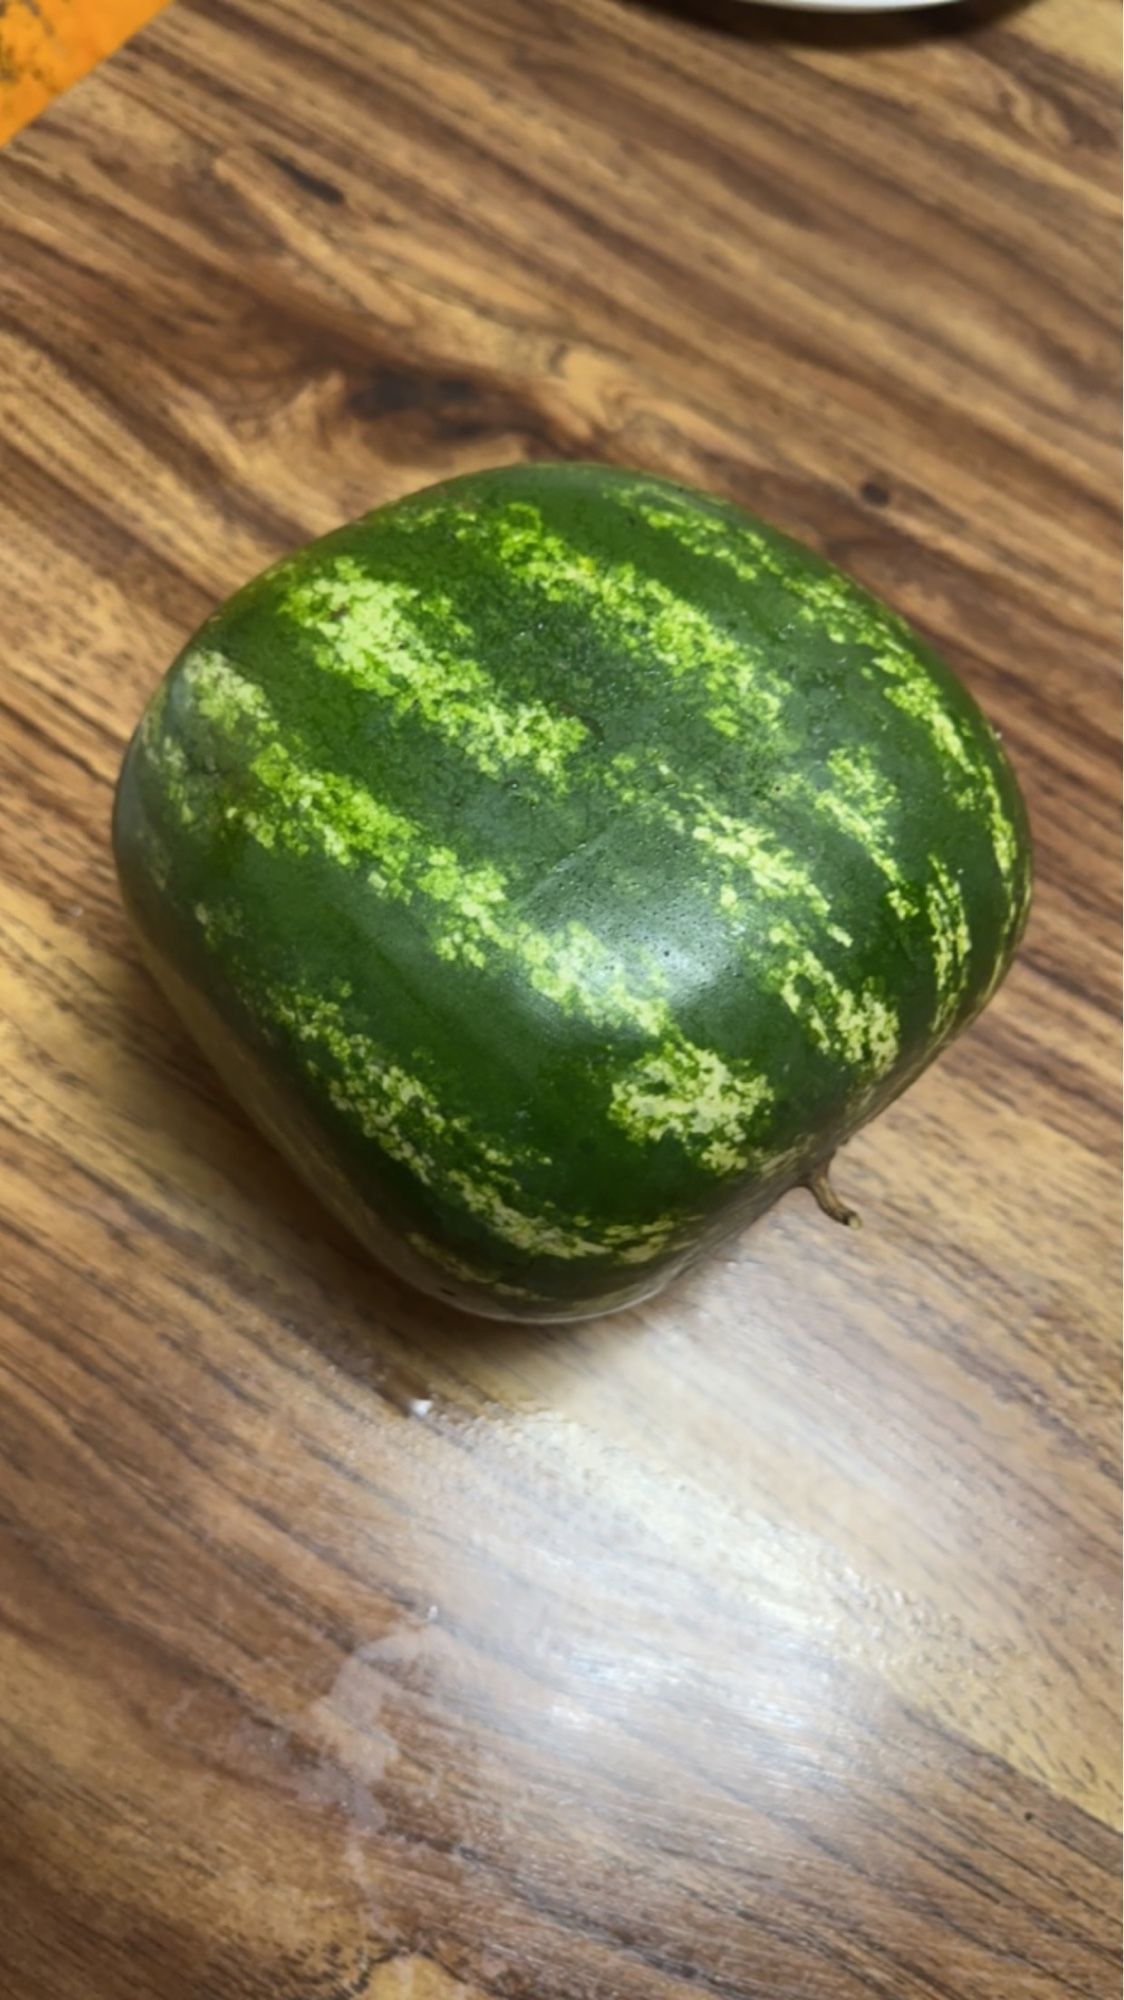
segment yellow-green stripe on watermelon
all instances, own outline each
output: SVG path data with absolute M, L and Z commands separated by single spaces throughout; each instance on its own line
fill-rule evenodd
M 964 687 L 897 618 L 829 565 L 736 508 L 648 476 L 573 464 L 473 474 L 390 505 L 324 538 L 247 585 L 205 623 L 159 687 L 127 751 L 113 827 L 122 890 L 152 965 L 224 1077 L 291 1161 L 377 1255 L 429 1290 L 483 1312 L 547 1319 L 578 1317 L 641 1298 L 796 1182 L 815 1179 L 839 1143 L 890 1100 L 987 1001 L 1011 961 L 1030 901 L 1030 849 L 1021 795 L 997 737 Z

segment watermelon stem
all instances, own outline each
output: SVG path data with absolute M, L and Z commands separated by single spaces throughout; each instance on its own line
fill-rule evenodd
M 830 1159 L 811 1172 L 804 1183 L 813 1196 L 822 1212 L 839 1224 L 853 1228 L 861 1227 L 861 1219 L 857 1211 L 846 1205 L 837 1194 L 830 1181 Z

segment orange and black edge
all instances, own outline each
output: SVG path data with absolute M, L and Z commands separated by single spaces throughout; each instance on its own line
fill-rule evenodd
M 165 0 L 0 0 L 0 147 L 7 142 L 51 102 L 113 52 L 162 8 Z

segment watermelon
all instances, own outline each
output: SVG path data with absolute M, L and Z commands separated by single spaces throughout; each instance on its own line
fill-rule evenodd
M 488 1315 L 573 1319 L 636 1302 L 801 1181 L 819 1188 L 836 1147 L 891 1100 L 988 1001 L 1013 957 L 1029 905 L 1031 866 L 1024 804 L 997 736 L 959 680 L 896 617 L 823 560 L 735 507 L 645 474 L 571 464 L 514 467 L 458 478 L 373 512 L 270 568 L 206 620 L 157 689 L 127 751 L 117 792 L 113 839 L 124 898 L 151 967 L 230 1088 L 308 1183 L 378 1257 L 427 1291 Z

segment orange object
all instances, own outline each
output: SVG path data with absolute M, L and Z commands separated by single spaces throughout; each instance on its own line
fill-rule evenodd
M 8 140 L 58 96 L 116 49 L 162 8 L 165 0 L 0 0 L 0 146 Z

